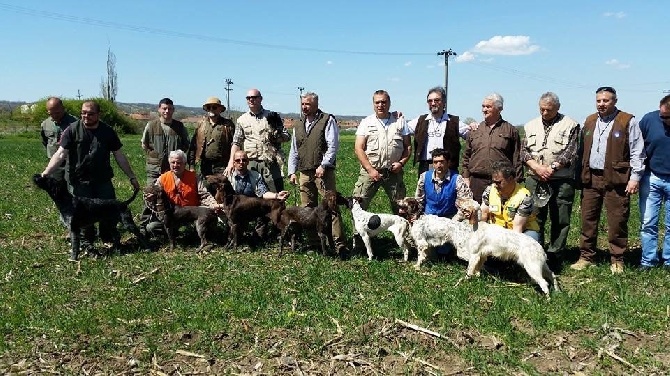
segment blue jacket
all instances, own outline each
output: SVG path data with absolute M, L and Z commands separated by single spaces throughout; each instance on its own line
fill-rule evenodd
M 425 194 L 425 214 L 431 214 L 443 217 L 450 217 L 456 214 L 457 210 L 455 203 L 457 198 L 456 185 L 456 181 L 457 171 L 453 170 L 449 170 L 449 181 L 445 183 L 438 194 L 432 181 L 434 170 L 430 169 L 425 174 L 424 188 Z
M 646 114 L 639 123 L 640 128 L 644 142 L 644 150 L 646 155 L 645 164 L 648 169 L 656 175 L 670 175 L 670 127 L 667 127 L 660 118 L 660 111 L 658 110 Z

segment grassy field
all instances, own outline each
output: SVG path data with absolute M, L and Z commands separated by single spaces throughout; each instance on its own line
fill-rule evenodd
M 275 247 L 228 249 L 217 247 L 211 252 L 196 255 L 192 241 L 181 238 L 182 247 L 175 251 L 137 252 L 97 259 L 85 257 L 78 263 L 67 262 L 68 247 L 54 207 L 46 194 L 30 185 L 31 174 L 41 172 L 47 162 L 38 139 L 0 136 L 0 165 L 3 172 L 0 217 L 0 374 L 276 374 L 309 375 L 379 374 L 496 375 L 519 374 L 668 374 L 670 370 L 670 280 L 668 272 L 660 269 L 642 273 L 633 269 L 639 260 L 637 198 L 630 223 L 632 252 L 627 255 L 627 270 L 622 276 L 611 276 L 607 262 L 579 273 L 566 268 L 576 257 L 579 203 L 574 203 L 575 218 L 569 241 L 571 248 L 558 278 L 563 289 L 547 301 L 520 270 L 513 268 L 503 275 L 488 275 L 458 283 L 466 269 L 460 262 L 441 260 L 430 262 L 419 272 L 401 261 L 402 256 L 389 235 L 373 241 L 379 260 L 369 262 L 360 254 L 345 262 L 311 253 L 290 253 L 279 259 Z M 338 188 L 350 195 L 358 170 L 351 136 L 344 136 L 338 162 Z M 124 148 L 138 176 L 143 174 L 143 159 L 138 136 L 124 137 Z M 126 177 L 115 178 L 118 196 L 125 199 L 132 192 Z M 387 197 L 380 191 L 371 208 L 375 211 L 388 211 Z M 410 195 L 416 186 L 416 171 L 405 174 Z M 351 234 L 351 214 L 344 212 L 347 234 Z M 141 210 L 141 199 L 131 205 L 136 216 Z M 126 236 L 127 249 L 134 250 L 133 241 Z

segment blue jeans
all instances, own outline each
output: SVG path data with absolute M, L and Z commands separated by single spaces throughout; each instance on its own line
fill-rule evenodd
M 526 235 L 530 237 L 539 243 L 540 240 L 540 236 L 539 232 L 532 230 L 525 230 L 523 233 Z
M 654 266 L 659 264 L 658 239 L 658 225 L 660 209 L 663 204 L 670 196 L 670 175 L 662 175 L 658 176 L 649 171 L 644 174 L 640 183 L 639 205 L 640 209 L 641 225 L 641 230 L 640 235 L 642 246 L 642 252 L 641 265 L 646 266 Z M 666 265 L 670 265 L 670 210 L 666 202 L 665 207 L 665 236 L 663 242 L 662 261 L 663 259 Z

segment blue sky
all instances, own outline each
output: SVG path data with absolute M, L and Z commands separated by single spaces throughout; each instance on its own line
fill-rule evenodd
M 481 120 L 481 98 L 494 91 L 505 97 L 504 118 L 518 125 L 538 116 L 537 99 L 545 91 L 554 91 L 562 99 L 561 111 L 581 122 L 590 113 L 595 112 L 594 90 L 601 85 L 615 86 L 619 94 L 619 108 L 639 116 L 656 109 L 664 90 L 670 89 L 668 63 L 666 2 L 658 1 L 503 1 L 331 1 L 325 2 L 285 1 L 74 1 L 0 0 L 0 99 L 30 101 L 51 95 L 75 98 L 79 89 L 84 97 L 99 96 L 100 81 L 105 72 L 108 47 L 116 54 L 119 85 L 117 101 L 155 103 L 168 95 L 179 105 L 200 106 L 208 96 L 217 95 L 225 101 L 224 79 L 232 78 L 231 108 L 245 109 L 245 91 L 253 86 L 263 91 L 264 107 L 283 112 L 298 111 L 298 86 L 318 93 L 322 110 L 345 115 L 371 115 L 373 91 L 385 88 L 391 95 L 393 109 L 403 111 L 410 119 L 426 111 L 425 96 L 430 87 L 444 84 L 444 58 L 436 52 L 451 49 L 458 54 L 449 61 L 449 113 Z

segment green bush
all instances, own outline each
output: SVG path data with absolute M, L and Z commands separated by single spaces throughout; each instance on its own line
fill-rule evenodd
M 113 102 L 102 98 L 92 98 L 90 99 L 63 99 L 63 103 L 66 111 L 74 116 L 78 117 L 81 110 L 82 103 L 89 100 L 93 100 L 99 104 L 101 112 L 100 117 L 101 121 L 113 127 L 119 134 L 139 134 L 141 124 L 139 124 L 117 108 Z M 46 102 L 48 98 L 43 98 L 36 102 L 34 112 L 26 114 L 21 114 L 19 109 L 14 110 L 13 118 L 17 119 L 25 117 L 25 121 L 39 124 L 44 119 L 48 117 L 46 109 Z

